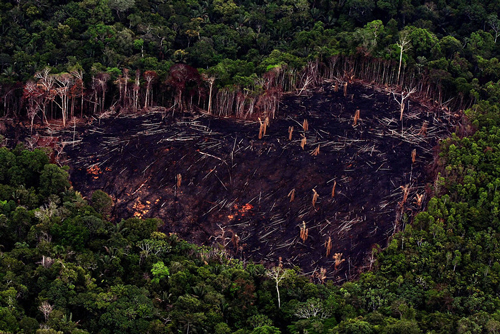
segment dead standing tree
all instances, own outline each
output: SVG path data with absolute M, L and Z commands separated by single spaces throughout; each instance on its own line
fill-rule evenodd
M 104 112 L 105 104 L 105 96 L 107 89 L 107 83 L 111 76 L 107 73 L 99 73 L 93 78 L 92 82 L 92 86 L 94 94 L 95 103 L 94 108 L 94 114 L 95 114 L 97 110 L 97 106 L 99 105 L 101 106 L 100 113 Z M 101 95 L 100 99 L 99 97 L 99 92 Z
M 132 100 L 133 106 L 133 111 L 135 112 L 138 110 L 139 106 L 139 101 L 140 81 L 140 70 L 136 70 L 135 81 L 134 80 L 133 91 L 133 102 Z
M 150 102 L 153 98 L 151 90 L 151 86 L 152 84 L 158 77 L 157 73 L 154 71 L 145 71 L 143 75 L 143 76 L 146 81 L 146 87 L 145 100 L 144 109 L 148 109 Z M 151 94 L 151 99 L 150 97 Z
M 47 125 L 48 123 L 46 113 L 46 108 L 49 103 L 53 100 L 52 94 L 55 82 L 54 76 L 50 74 L 50 68 L 46 66 L 42 71 L 35 73 L 34 77 L 38 79 L 37 85 L 44 91 L 42 107 L 42 115 Z
M 208 105 L 207 110 L 208 114 L 211 114 L 212 110 L 212 100 L 213 86 L 216 79 L 216 78 L 217 77 L 208 75 L 205 73 L 203 76 L 204 81 L 205 81 L 209 84 L 209 88 Z
M 107 82 L 109 81 L 110 77 L 111 76 L 107 73 L 101 73 L 96 77 L 100 86 L 101 94 L 102 92 L 101 107 L 101 112 L 104 112 L 105 104 L 105 99 L 107 88 Z
M 75 103 L 76 98 L 81 98 L 80 113 L 80 117 L 83 117 L 84 103 L 84 91 L 85 89 L 83 79 L 83 70 L 75 70 L 71 72 L 71 74 L 74 78 L 74 83 L 71 88 L 70 90 L 70 94 L 72 102 L 71 107 L 71 116 L 73 117 L 74 113 L 74 109 Z
M 129 70 L 127 69 L 123 69 L 123 107 L 126 108 L 127 108 L 129 104 L 128 89 L 128 83 L 130 78 L 129 75 Z
M 403 52 L 404 52 L 409 50 L 411 46 L 409 45 L 410 41 L 410 39 L 408 31 L 404 30 L 400 32 L 400 33 L 398 42 L 396 44 L 400 49 L 399 65 L 398 69 L 397 82 L 399 83 L 400 76 L 402 63 L 402 58 Z
M 120 75 L 114 83 L 118 85 L 119 95 L 118 105 L 123 109 L 125 109 L 128 107 L 129 103 L 128 91 L 129 71 L 128 69 L 123 69 L 122 75 Z
M 46 323 L 49 319 L 49 317 L 53 310 L 53 306 L 49 304 L 49 302 L 44 300 L 38 308 L 39 312 L 40 310 L 44 316 Z
M 60 103 L 54 100 L 54 102 L 58 105 L 61 110 L 61 113 L 64 127 L 66 126 L 66 122 L 68 115 L 69 101 L 70 93 L 70 86 L 74 83 L 73 78 L 71 74 L 67 73 L 61 73 L 61 74 L 54 76 L 59 86 L 56 90 L 57 95 L 60 99 Z
M 28 81 L 24 87 L 23 94 L 23 98 L 28 101 L 28 106 L 27 110 L 28 116 L 30 120 L 30 132 L 32 133 L 35 118 L 38 112 L 42 110 L 42 100 L 44 92 L 32 81 Z
M 337 68 L 337 64 L 339 60 L 340 56 L 336 55 L 335 56 L 329 57 L 328 60 L 328 66 L 325 75 L 326 79 L 332 80 L 335 77 Z
M 259 96 L 255 106 L 260 110 L 262 116 L 268 116 L 274 119 L 278 110 L 279 102 L 281 98 L 283 90 L 282 86 L 283 82 L 280 78 L 282 69 L 279 67 L 275 67 L 269 71 L 264 74 L 262 78 L 262 87 L 264 88 L 264 92 Z
M 196 69 L 188 65 L 179 63 L 172 66 L 170 70 L 169 75 L 166 81 L 167 85 L 173 88 L 174 92 L 174 104 L 172 109 L 182 111 L 184 110 L 183 95 L 194 89 L 199 90 L 201 82 L 201 77 Z
M 276 267 L 270 268 L 266 273 L 267 276 L 275 281 L 276 291 L 277 291 L 278 307 L 279 308 L 281 307 L 281 303 L 280 296 L 279 286 L 283 280 L 291 274 L 292 270 L 287 269 L 283 269 L 281 262 L 281 257 L 280 259 L 280 264 Z
M 319 65 L 318 61 L 314 62 L 309 62 L 303 71 L 300 77 L 299 82 L 299 83 L 302 87 L 298 93 L 296 94 L 299 96 L 301 95 L 303 91 L 308 89 L 309 86 L 315 87 L 320 83 L 321 79 L 321 77 L 319 71 Z
M 416 88 L 413 88 L 409 89 L 404 89 L 398 94 L 397 94 L 393 91 L 391 92 L 395 101 L 397 102 L 400 107 L 400 122 L 403 118 L 403 114 L 405 107 L 405 102 L 416 90 Z M 398 95 L 400 96 L 395 96 Z

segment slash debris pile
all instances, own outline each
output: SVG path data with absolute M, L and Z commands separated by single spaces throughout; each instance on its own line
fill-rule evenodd
M 104 119 L 86 128 L 79 128 L 76 144 L 65 146 L 66 157 L 72 168 L 72 182 L 85 196 L 100 188 L 115 198 L 115 217 L 160 217 L 165 223 L 163 231 L 176 233 L 188 241 L 209 245 L 220 244 L 240 258 L 277 263 L 280 256 L 285 265 L 298 265 L 306 272 L 322 280 L 326 277 L 340 281 L 352 278 L 363 270 L 371 267 L 370 255 L 375 243 L 385 247 L 389 238 L 423 208 L 426 196 L 427 168 L 433 161 L 433 148 L 439 139 L 449 135 L 449 115 L 442 112 L 431 112 L 413 102 L 405 106 L 402 122 L 400 118 L 402 108 L 395 95 L 360 85 L 351 85 L 346 93 L 328 84 L 308 96 L 287 96 L 281 103 L 277 119 L 239 120 L 187 115 L 168 117 L 160 113 Z

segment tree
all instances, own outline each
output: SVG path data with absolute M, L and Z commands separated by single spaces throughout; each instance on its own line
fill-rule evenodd
M 252 330 L 251 334 L 281 334 L 281 332 L 277 327 L 268 325 L 263 325 L 265 326 L 258 327 Z
M 144 220 L 136 218 L 128 218 L 124 223 L 124 232 L 122 233 L 124 237 L 133 242 L 137 242 L 141 240 L 149 238 L 153 232 L 155 232 L 163 223 L 160 219 L 154 218 L 149 218 Z
M 154 71 L 148 70 L 150 71 L 145 71 L 143 74 L 143 76 L 146 81 L 146 87 L 145 102 L 144 107 L 145 109 L 149 107 L 149 101 L 150 101 L 149 97 L 152 83 L 156 80 L 158 76 L 156 72 Z M 151 95 L 151 99 L 152 101 L 152 97 Z
M 362 49 L 367 55 L 372 54 L 377 46 L 379 36 L 383 33 L 384 28 L 383 24 L 381 20 L 376 20 L 366 24 L 363 28 L 359 28 L 355 30 L 354 37 L 356 38 L 361 42 L 361 46 L 357 49 Z
M 108 0 L 108 5 L 111 9 L 116 11 L 118 17 L 121 21 L 120 13 L 125 12 L 131 8 L 135 5 L 135 0 Z
M 102 105 L 101 106 L 101 112 L 104 112 L 105 104 L 105 97 L 107 89 L 107 82 L 108 82 L 110 78 L 110 74 L 106 73 L 98 73 L 93 79 L 92 84 L 94 89 L 95 99 L 95 105 L 94 110 L 96 110 L 98 104 Z M 101 97 L 99 102 L 99 98 L 98 93 L 101 93 Z
M 294 270 L 287 269 L 283 269 L 281 265 L 280 263 L 280 265 L 272 268 L 267 271 L 266 274 L 267 276 L 275 281 L 275 285 L 277 293 L 278 304 L 278 308 L 281 308 L 281 300 L 280 295 L 279 286 L 283 280 L 284 279 L 288 277 L 293 271 Z
M 404 119 L 403 118 L 403 114 L 405 105 L 405 102 L 409 97 L 412 94 L 416 91 L 416 88 L 413 88 L 409 89 L 405 89 L 400 92 L 399 96 L 400 100 L 399 101 L 396 97 L 396 93 L 392 92 L 394 100 L 400 105 L 400 120 Z
M 397 41 L 396 45 L 399 47 L 400 51 L 399 64 L 398 69 L 397 82 L 399 83 L 400 74 L 401 72 L 402 60 L 403 52 L 408 51 L 411 46 L 409 45 L 410 41 L 409 32 L 406 30 L 400 31 L 398 43 Z
M 51 194 L 56 194 L 58 195 L 70 188 L 69 177 L 68 172 L 64 169 L 60 168 L 56 165 L 52 164 L 48 164 L 44 166 L 44 167 L 42 172 L 40 176 L 40 193 L 45 196 L 49 196 Z
M 53 310 L 53 306 L 47 301 L 43 301 L 39 307 L 38 308 L 42 313 L 44 316 L 46 323 L 49 319 L 49 317 Z
M 499 21 L 498 16 L 496 13 L 492 13 L 494 14 L 489 15 L 487 21 L 488 24 L 494 32 L 494 42 L 496 43 L 498 38 L 500 35 L 500 19 Z
M 133 110 L 134 112 L 138 110 L 139 106 L 139 101 L 140 81 L 140 71 L 138 70 L 136 70 L 135 78 L 133 88 Z
M 102 331 L 111 332 L 134 333 L 146 333 L 149 325 L 149 321 L 156 315 L 158 311 L 154 306 L 151 298 L 149 298 L 149 291 L 144 288 L 140 288 L 134 285 L 115 285 L 110 288 L 108 292 L 99 294 L 94 302 L 94 311 L 100 314 L 98 324 L 99 328 L 95 327 L 93 332 Z
M 329 310 L 323 306 L 323 304 L 321 300 L 317 298 L 311 298 L 305 302 L 298 305 L 296 309 L 295 316 L 302 319 L 316 318 L 323 319 L 328 318 L 332 315 Z
M 406 333 L 409 334 L 418 334 L 422 333 L 422 332 L 418 326 L 417 322 L 414 320 L 410 320 L 402 319 L 404 320 L 399 320 L 392 324 L 386 327 L 386 329 L 385 333 L 392 334 Z
M 63 126 L 66 126 L 66 120 L 68 115 L 69 99 L 70 94 L 69 93 L 69 89 L 73 82 L 73 76 L 68 73 L 62 73 L 54 77 L 59 85 L 59 87 L 55 89 L 57 94 L 61 100 L 60 104 L 56 102 L 56 104 L 60 107 L 62 115 L 63 122 Z
M 113 204 L 113 200 L 112 199 L 108 194 L 101 190 L 97 190 L 93 192 L 91 200 L 92 204 L 92 205 L 97 212 L 104 216 L 108 216 L 111 212 Z
M 348 10 L 349 16 L 361 23 L 365 23 L 372 17 L 372 13 L 375 7 L 375 0 L 347 0 L 345 5 Z
M 341 323 L 341 327 L 344 327 L 344 333 L 349 334 L 369 334 L 374 333 L 374 330 L 372 325 L 366 321 L 361 318 L 363 317 L 360 317 L 356 318 L 350 319 L 346 322 Z
M 23 94 L 24 99 L 28 100 L 28 107 L 27 111 L 30 122 L 30 131 L 32 134 L 33 130 L 34 120 L 38 112 L 42 110 L 42 106 L 43 102 L 42 103 L 43 91 L 32 81 L 27 81 L 24 87 Z
M 47 123 L 46 111 L 46 107 L 51 100 L 52 102 L 55 96 L 54 88 L 55 80 L 54 76 L 50 74 L 51 68 L 47 67 L 42 70 L 43 71 L 36 72 L 34 77 L 38 79 L 37 85 L 44 91 L 43 97 L 44 101 L 42 105 L 42 115 Z
M 114 83 L 118 85 L 119 93 L 119 101 L 122 109 L 123 108 L 127 108 L 129 104 L 128 90 L 129 74 L 129 70 L 125 68 L 125 69 L 122 70 L 122 74 L 118 76 L 117 80 Z
M 377 3 L 377 7 L 382 10 L 388 13 L 389 17 L 393 17 L 397 15 L 398 10 L 399 2 L 398 0 L 378 0 Z
M 168 267 L 166 266 L 165 265 L 163 261 L 161 261 L 154 264 L 151 270 L 151 274 L 152 273 L 154 278 L 152 280 L 153 283 L 157 283 L 157 284 L 164 278 L 168 277 L 169 273 Z
M 203 76 L 203 79 L 207 82 L 209 83 L 209 95 L 208 106 L 207 110 L 208 114 L 211 114 L 212 104 L 212 96 L 213 86 L 216 78 L 214 77 L 216 76 L 212 76 L 205 73 Z
M 72 100 L 71 115 L 72 118 L 74 114 L 74 111 L 75 99 L 79 97 L 81 98 L 80 113 L 80 117 L 83 117 L 84 101 L 84 90 L 85 88 L 83 80 L 83 70 L 81 69 L 76 69 L 71 71 L 71 75 L 73 75 L 74 79 L 74 83 L 71 88 L 70 91 L 70 96 Z
M 174 89 L 174 109 L 184 110 L 183 95 L 186 93 L 191 93 L 191 95 L 198 93 L 199 94 L 201 79 L 200 75 L 196 69 L 190 66 L 183 64 L 179 63 L 174 65 L 171 67 L 169 75 L 167 79 L 166 84 Z

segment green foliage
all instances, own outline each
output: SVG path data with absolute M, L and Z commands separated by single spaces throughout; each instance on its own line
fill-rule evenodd
M 151 234 L 157 230 L 163 223 L 160 219 L 154 218 L 150 218 L 143 220 L 136 218 L 129 218 L 124 222 L 123 226 L 124 232 L 123 234 L 125 238 L 134 243 L 141 240 L 149 238 Z
M 62 222 L 52 225 L 50 232 L 55 238 L 55 242 L 64 246 L 72 246 L 72 248 L 78 251 L 84 250 L 87 245 L 90 235 L 89 229 L 82 225 L 78 220 L 67 219 Z
M 169 271 L 167 267 L 165 265 L 163 261 L 160 261 L 160 262 L 153 264 L 153 266 L 151 270 L 151 274 L 152 273 L 154 278 L 152 280 L 153 283 L 157 283 L 158 284 L 161 280 L 169 276 Z
M 69 175 L 67 170 L 59 168 L 59 167 L 53 164 L 46 164 L 43 169 L 40 176 L 40 193 L 45 196 L 49 196 L 51 194 L 60 194 L 67 190 L 70 186 L 69 179 Z
M 112 199 L 109 195 L 104 192 L 100 190 L 96 190 L 92 195 L 91 202 L 92 202 L 92 206 L 97 212 L 106 217 L 110 215 L 112 208 L 113 204 L 113 200 Z

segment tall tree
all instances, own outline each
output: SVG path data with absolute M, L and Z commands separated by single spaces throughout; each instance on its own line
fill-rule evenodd
M 194 93 L 200 89 L 201 79 L 200 75 L 196 69 L 190 66 L 185 64 L 180 63 L 171 67 L 169 75 L 167 79 L 166 84 L 170 86 L 174 89 L 174 109 L 184 110 L 183 95 L 184 94 L 189 91 Z
M 150 70 L 143 73 L 143 76 L 146 81 L 146 89 L 145 98 L 144 109 L 148 108 L 153 97 L 152 94 L 151 87 L 152 83 L 159 77 L 155 71 Z M 150 97 L 151 94 L 151 99 Z
M 42 113 L 44 118 L 47 123 L 46 108 L 50 101 L 52 101 L 54 97 L 54 87 L 55 81 L 54 77 L 50 73 L 51 68 L 47 67 L 40 71 L 34 74 L 36 79 L 37 77 L 39 87 L 43 88 L 44 94 L 44 101 L 42 105 Z
M 274 280 L 277 293 L 278 304 L 278 308 L 281 308 L 281 300 L 279 287 L 282 281 L 290 275 L 293 270 L 287 269 L 283 269 L 282 265 L 281 264 L 277 266 L 272 268 L 266 272 L 266 275 L 273 280 Z
M 66 126 L 66 122 L 68 115 L 69 97 L 70 87 L 73 83 L 73 76 L 68 73 L 62 73 L 54 77 L 59 86 L 56 88 L 56 92 L 60 99 L 60 103 L 55 103 L 60 107 L 63 121 L 63 126 Z
M 34 81 L 28 81 L 24 86 L 23 94 L 23 98 L 27 100 L 28 104 L 27 113 L 30 120 L 30 132 L 32 133 L 33 130 L 34 120 L 38 112 L 42 110 L 42 103 L 43 105 L 42 98 L 44 93 L 43 90 L 38 87 Z
M 408 31 L 404 30 L 400 32 L 398 42 L 395 44 L 399 47 L 400 51 L 399 62 L 397 80 L 398 84 L 399 84 L 402 62 L 402 57 L 404 52 L 409 50 L 410 46 L 411 47 L 410 43 L 410 39 Z

